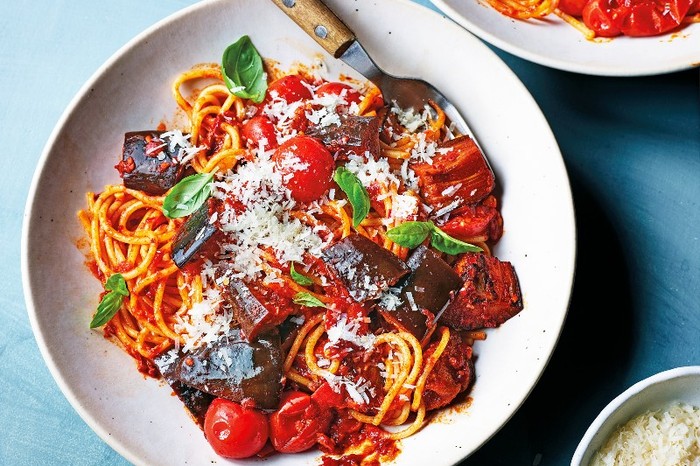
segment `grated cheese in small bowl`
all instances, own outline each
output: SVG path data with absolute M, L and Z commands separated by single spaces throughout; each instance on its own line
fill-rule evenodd
M 700 408 L 681 402 L 676 402 L 667 408 L 647 411 L 635 417 L 616 429 L 602 448 L 595 453 L 590 464 L 592 466 L 643 465 L 700 465 Z
M 611 401 L 599 414 L 586 431 L 572 457 L 571 466 L 700 466 L 700 365 L 678 367 L 660 372 L 635 383 Z

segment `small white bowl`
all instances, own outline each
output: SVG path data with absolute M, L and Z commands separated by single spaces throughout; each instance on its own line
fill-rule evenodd
M 685 366 L 672 369 L 655 374 L 634 384 L 610 402 L 600 413 L 588 428 L 574 453 L 571 462 L 571 466 L 588 466 L 593 456 L 604 444 L 617 427 L 622 425 L 634 417 L 650 410 L 656 410 L 664 408 L 675 402 L 681 402 L 700 407 L 700 366 Z

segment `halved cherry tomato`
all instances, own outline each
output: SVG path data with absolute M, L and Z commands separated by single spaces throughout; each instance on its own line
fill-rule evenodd
M 307 99 L 311 99 L 312 95 L 303 78 L 298 75 L 287 75 L 272 82 L 268 87 L 268 97 L 276 96 L 284 100 L 288 103 L 291 103 Z
M 334 159 L 326 147 L 317 139 L 307 136 L 296 136 L 286 141 L 278 147 L 272 157 L 278 169 L 283 175 L 285 185 L 291 192 L 293 198 L 300 202 L 311 202 L 318 199 L 330 188 L 334 165 Z
M 258 147 L 260 141 L 264 139 L 266 140 L 265 147 L 268 149 L 273 149 L 278 147 L 275 128 L 270 119 L 264 116 L 255 116 L 242 125 L 241 131 L 241 135 L 245 141 L 247 141 L 249 146 Z
M 260 451 L 266 444 L 269 434 L 268 420 L 265 414 L 253 408 L 244 408 L 240 404 L 220 398 L 216 398 L 209 407 L 205 417 L 204 428 L 205 436 L 217 454 L 227 458 L 246 458 L 254 455 Z
M 590 0 L 583 9 L 582 13 L 582 17 L 584 24 L 595 32 L 597 36 L 606 37 L 614 37 L 620 35 L 621 31 L 614 20 L 614 12 L 611 3 L 616 0 Z
M 348 105 L 355 103 L 359 104 L 361 100 L 361 94 L 355 89 L 347 84 L 339 82 L 327 82 L 320 86 L 316 91 L 316 96 L 333 95 L 342 96 Z
M 330 410 L 321 408 L 309 395 L 299 391 L 282 392 L 280 408 L 270 415 L 270 439 L 272 444 L 277 451 L 285 453 L 297 453 L 308 449 L 314 446 L 320 433 L 325 433 L 331 423 L 332 415 Z

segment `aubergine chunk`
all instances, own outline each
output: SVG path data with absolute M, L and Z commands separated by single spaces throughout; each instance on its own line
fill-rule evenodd
M 444 407 L 452 403 L 459 394 L 468 390 L 472 385 L 475 379 L 475 372 L 473 358 L 473 350 L 470 344 L 470 339 L 467 332 L 451 330 L 447 345 L 428 376 L 423 394 L 423 400 L 428 411 Z M 424 352 L 424 360 L 429 359 L 439 345 L 439 340 L 433 342 Z
M 240 326 L 244 337 L 250 340 L 254 339 L 258 334 L 279 325 L 291 314 L 296 310 L 291 299 L 281 295 L 275 291 L 255 281 L 248 283 L 236 278 L 230 278 L 225 296 L 233 311 L 234 318 Z
M 373 116 L 368 117 L 349 115 L 341 115 L 340 120 L 340 125 L 333 124 L 325 126 L 314 126 L 307 129 L 306 134 L 320 139 L 323 143 L 336 158 L 343 160 L 347 159 L 350 154 L 364 156 L 368 151 L 373 158 L 378 158 L 380 154 L 379 127 L 379 119 Z
M 199 426 L 203 429 L 207 409 L 215 397 L 196 388 L 185 385 L 172 376 L 176 365 L 171 363 L 182 357 L 176 350 L 172 350 L 155 358 L 154 361 L 164 379 L 170 386 L 174 392 L 182 402 L 192 417 Z
M 468 330 L 497 327 L 520 312 L 523 308 L 523 304 L 518 277 L 512 264 L 492 256 L 488 256 L 482 253 L 466 253 L 455 263 L 455 269 L 464 281 L 464 285 L 453 297 L 440 317 L 440 322 L 453 328 Z
M 180 354 L 165 370 L 164 377 L 173 379 L 183 384 L 214 396 L 224 398 L 234 402 L 253 401 L 257 408 L 272 409 L 277 407 L 282 386 L 283 372 L 283 362 L 279 335 L 276 330 L 260 335 L 252 343 L 246 340 L 239 329 L 232 329 L 229 335 L 221 338 L 215 342 L 207 344 L 185 354 Z
M 395 255 L 362 235 L 354 234 L 323 250 L 322 259 L 344 284 L 348 290 L 351 297 L 358 302 L 362 302 L 378 298 L 387 290 L 410 272 L 410 268 Z
M 121 161 L 115 166 L 123 179 L 124 185 L 128 188 L 142 191 L 152 195 L 162 195 L 175 185 L 183 177 L 184 167 L 177 159 L 179 149 L 176 145 L 171 152 L 170 147 L 170 138 L 155 130 L 131 132 L 125 133 Z
M 180 226 L 173 243 L 172 258 L 176 265 L 181 268 L 189 261 L 208 243 L 218 230 L 217 226 L 210 221 L 211 215 L 215 207 L 215 202 L 213 198 L 210 198 L 196 211 L 191 215 L 185 223 Z
M 428 247 L 421 245 L 411 254 L 406 263 L 412 271 L 402 285 L 399 297 L 401 303 L 396 309 L 388 310 L 384 316 L 420 339 L 425 335 L 428 325 L 428 318 L 437 315 L 449 301 L 452 293 L 461 288 L 463 281 L 453 268 L 436 253 Z

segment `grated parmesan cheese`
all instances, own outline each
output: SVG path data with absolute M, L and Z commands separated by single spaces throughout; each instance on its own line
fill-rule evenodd
M 334 345 L 340 341 L 346 341 L 354 344 L 361 348 L 372 349 L 376 339 L 375 335 L 371 333 L 364 335 L 359 335 L 358 332 L 360 328 L 360 322 L 356 321 L 348 321 L 347 315 L 342 315 L 334 325 L 327 329 L 327 335 L 329 340 L 326 346 L 330 346 Z
M 621 466 L 625 465 L 674 466 L 684 465 L 693 466 L 700 466 L 700 408 L 683 403 L 675 403 L 667 409 L 649 411 L 632 419 L 615 431 L 604 445 L 592 458 L 590 466 Z
M 265 151 L 260 147 L 256 160 L 228 172 L 218 181 L 214 183 L 213 196 L 222 200 L 231 198 L 239 202 L 243 207 L 240 211 L 228 209 L 219 216 L 222 231 L 227 233 L 226 240 L 221 243 L 221 257 L 230 257 L 232 268 L 238 278 L 253 278 L 258 277 L 265 261 L 263 247 L 267 246 L 274 252 L 280 263 L 302 262 L 306 252 L 318 258 L 331 237 L 324 241 L 318 233 L 323 233 L 323 227 L 309 227 L 290 214 L 295 204 L 288 189 L 284 186 L 283 175 L 271 158 L 272 151 Z M 295 169 L 306 167 L 298 159 L 290 158 L 287 162 Z
M 227 311 L 221 313 L 217 312 L 220 307 L 221 301 L 212 299 L 206 292 L 202 301 L 193 305 L 186 315 L 179 317 L 173 329 L 183 337 L 184 343 L 182 348 L 183 352 L 187 352 L 204 344 L 212 343 L 216 341 L 222 336 L 227 334 L 230 328 L 233 317 L 231 312 Z M 206 291 L 215 291 L 214 295 L 219 295 L 218 290 L 208 289 Z
M 338 376 L 326 370 L 322 370 L 320 374 L 328 383 L 331 388 L 337 393 L 341 393 L 341 388 L 344 387 L 352 400 L 358 404 L 368 404 L 370 401 L 370 396 L 375 396 L 374 388 L 370 386 L 370 382 L 361 377 L 356 382 L 344 376 Z
M 430 117 L 431 111 L 430 107 L 427 105 L 424 106 L 423 112 L 420 113 L 411 108 L 404 110 L 398 106 L 396 101 L 392 101 L 391 112 L 397 115 L 397 119 L 402 126 L 406 128 L 409 132 L 414 133 L 419 130 L 427 127 L 427 121 Z
M 189 142 L 190 135 L 184 135 L 181 130 L 175 129 L 165 132 L 160 135 L 161 139 L 168 139 L 168 149 L 170 153 L 174 153 L 176 148 L 178 149 L 175 159 L 181 164 L 184 165 L 192 159 L 201 151 L 206 149 L 205 145 L 194 146 Z M 158 147 L 163 147 L 166 145 L 164 144 Z
M 399 296 L 401 289 L 399 288 L 391 287 L 382 293 L 379 298 L 379 306 L 387 310 L 392 311 L 398 309 L 403 303 Z

